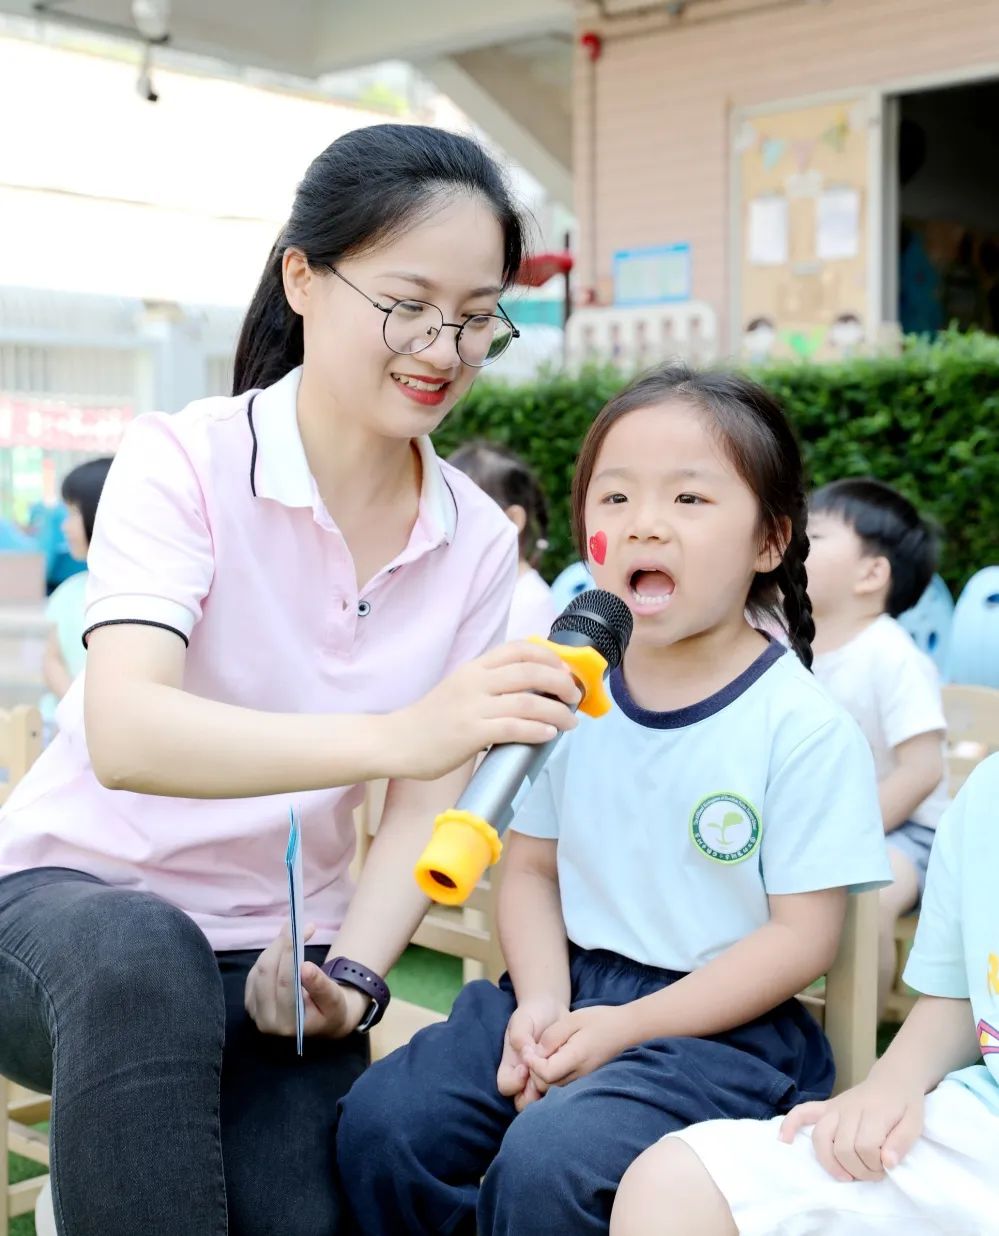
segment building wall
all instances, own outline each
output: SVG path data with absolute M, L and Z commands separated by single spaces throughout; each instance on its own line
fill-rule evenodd
M 735 107 L 798 99 L 827 92 L 902 84 L 945 72 L 960 73 L 999 64 L 999 4 L 994 0 L 826 0 L 818 3 L 790 2 L 740 13 L 733 10 L 747 0 L 693 0 L 687 17 L 671 23 L 659 17 L 580 22 L 577 32 L 596 31 L 604 42 L 595 66 L 578 48 L 574 78 L 576 201 L 580 230 L 579 286 L 596 285 L 601 302 L 611 300 L 612 255 L 618 249 L 687 241 L 693 246 L 693 297 L 709 302 L 719 314 L 723 338 L 727 337 L 729 238 L 729 113 Z

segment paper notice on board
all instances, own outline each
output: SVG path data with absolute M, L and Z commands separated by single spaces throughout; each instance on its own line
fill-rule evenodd
M 857 256 L 859 249 L 860 219 L 860 195 L 857 189 L 843 187 L 826 190 L 819 195 L 817 203 L 817 218 L 816 253 L 820 260 L 848 259 Z
M 788 214 L 787 199 L 780 196 L 769 196 L 752 199 L 749 204 L 748 239 L 748 260 L 751 264 L 768 266 L 785 264 L 788 259 Z

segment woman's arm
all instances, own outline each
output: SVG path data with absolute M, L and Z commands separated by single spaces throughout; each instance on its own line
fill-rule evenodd
M 60 700 L 65 695 L 72 683 L 72 679 L 62 655 L 57 631 L 53 629 L 47 639 L 43 659 L 43 679 L 47 688 Z
M 481 750 L 497 742 L 544 742 L 575 723 L 565 704 L 578 701 L 578 691 L 561 659 L 543 646 L 525 643 L 502 646 L 463 666 L 416 703 L 395 713 L 343 715 L 269 713 L 221 703 L 182 690 L 186 645 L 176 634 L 148 625 L 125 623 L 99 627 L 90 634 L 86 672 L 85 717 L 87 742 L 96 777 L 108 788 L 179 797 L 220 798 L 257 796 L 344 785 L 380 778 L 436 779 L 462 765 Z
M 384 976 L 405 949 L 430 904 L 414 879 L 415 864 L 430 838 L 436 815 L 454 805 L 468 781 L 475 764 L 471 762 L 436 781 L 393 780 L 389 785 L 379 826 L 364 862 L 357 887 L 340 930 L 330 950 L 330 957 L 341 955 L 357 960 Z

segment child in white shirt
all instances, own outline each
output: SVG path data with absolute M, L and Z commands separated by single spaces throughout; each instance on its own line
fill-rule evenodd
M 931 580 L 936 561 L 936 536 L 914 506 L 893 488 L 873 479 L 846 479 L 824 486 L 813 495 L 809 508 L 810 549 L 807 566 L 816 626 L 814 675 L 859 724 L 872 748 L 879 784 L 879 797 L 895 883 L 880 891 L 879 962 L 879 1012 L 890 992 L 896 966 L 894 933 L 897 917 L 917 907 L 924 887 L 927 864 L 936 827 L 947 804 L 943 744 L 945 723 L 936 668 L 895 619 L 916 603 Z

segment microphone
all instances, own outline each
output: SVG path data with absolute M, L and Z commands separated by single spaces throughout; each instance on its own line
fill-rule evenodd
M 563 734 L 543 744 L 497 744 L 487 752 L 455 807 L 437 816 L 432 837 L 413 872 L 420 889 L 433 900 L 450 906 L 464 903 L 488 866 L 497 861 L 503 848 L 500 836 L 513 820 L 513 803 L 526 778 L 533 781 Z M 626 603 L 609 591 L 594 589 L 578 594 L 554 622 L 547 640 L 532 637 L 554 649 L 566 664 L 582 694 L 578 709 L 596 719 L 610 710 L 611 703 L 602 683 L 606 673 L 619 665 L 632 633 L 633 617 Z

